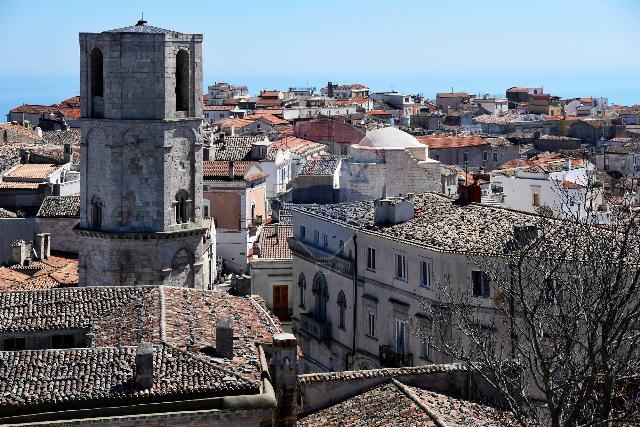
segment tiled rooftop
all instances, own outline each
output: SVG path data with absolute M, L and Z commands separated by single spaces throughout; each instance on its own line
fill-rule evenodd
M 268 144 L 268 140 L 263 136 L 227 136 L 220 142 L 215 145 L 214 160 L 235 161 L 243 160 L 248 156 L 251 151 L 252 145 L 260 143 L 263 144 Z
M 20 178 L 25 179 L 40 179 L 44 180 L 51 174 L 57 170 L 60 166 L 53 164 L 25 164 L 20 166 L 16 169 L 4 175 L 4 178 L 11 178 L 16 179 Z
M 148 25 L 146 25 L 146 21 L 139 21 L 138 24 L 126 27 L 114 29 L 103 31 L 105 33 L 135 33 L 158 34 L 182 34 L 178 32 Z M 141 23 L 144 22 L 144 24 Z
M 419 426 L 432 427 L 436 426 L 427 413 L 423 410 L 394 383 L 386 383 L 374 387 L 369 390 L 334 405 L 301 418 L 297 421 L 297 426 L 373 426 Z
M 323 156 L 319 157 L 315 157 L 308 160 L 302 165 L 299 175 L 333 175 L 339 166 L 341 161 L 346 157 L 344 156 Z
M 45 142 L 52 144 L 58 145 L 62 145 L 66 143 L 70 143 L 75 146 L 80 144 L 80 139 L 81 137 L 79 129 L 72 129 L 74 128 L 62 131 L 45 131 L 42 136 Z
M 314 154 L 322 152 L 326 149 L 326 145 L 318 143 L 305 139 L 292 136 L 286 136 L 269 145 L 267 160 L 274 160 L 279 149 L 283 151 L 289 150 L 294 153 L 304 158 Z
M 275 225 L 265 225 L 263 228 L 258 240 L 261 252 L 259 258 L 262 259 L 293 259 L 286 239 L 293 235 L 291 226 Z
M 423 136 L 417 136 L 418 141 L 426 145 L 430 148 L 435 149 L 453 148 L 468 147 L 484 145 L 489 145 L 490 142 L 479 136 L 453 136 L 425 135 Z
M 47 403 L 59 403 L 107 398 L 112 399 L 131 397 L 149 399 L 194 393 L 209 395 L 255 393 L 259 391 L 256 384 L 230 372 L 213 363 L 195 355 L 166 344 L 159 344 L 153 348 L 153 382 L 151 388 L 142 388 L 135 383 L 136 347 L 118 347 L 78 348 L 59 350 L 5 351 L 0 353 L 0 406 L 22 406 Z
M 47 196 L 42 203 L 36 216 L 39 217 L 57 218 L 66 217 L 79 217 L 80 213 L 80 196 Z
M 413 199 L 416 217 L 403 223 L 389 226 L 379 227 L 374 225 L 374 201 L 368 201 L 320 205 L 293 205 L 292 210 L 304 213 L 354 229 L 413 245 L 446 252 L 501 254 L 507 251 L 514 239 L 513 227 L 536 221 L 539 217 L 535 215 L 496 207 L 478 204 L 461 205 L 446 196 L 434 193 L 416 194 Z
M 229 178 L 230 174 L 230 161 L 203 161 L 203 176 L 205 179 L 210 178 Z M 252 163 L 251 161 L 233 161 L 234 174 L 234 178 L 242 178 L 249 167 Z
M 36 132 L 24 126 L 14 123 L 0 123 L 0 130 L 7 130 L 30 138 L 36 140 L 41 139 Z
M 3 208 L 0 208 L 0 218 L 16 218 L 17 216 L 15 213 Z
M 32 261 L 28 266 L 20 265 L 15 265 L 8 268 L 0 268 L 0 292 L 10 291 L 31 290 L 43 290 L 61 287 L 69 287 L 78 285 L 78 261 L 76 256 L 59 253 L 56 253 L 49 256 L 49 258 L 39 261 Z M 25 272 L 33 274 L 24 274 Z
M 47 290 L 6 292 L 0 292 L 0 332 L 29 332 L 72 329 L 89 329 L 93 334 L 92 347 L 133 346 L 140 342 L 158 344 L 162 342 L 188 352 L 236 375 L 257 386 L 261 373 L 257 343 L 271 343 L 273 334 L 281 331 L 279 323 L 270 316 L 264 307 L 264 302 L 256 297 L 236 297 L 223 292 L 171 287 L 152 287 L 105 286 L 101 287 L 63 288 Z M 218 357 L 211 349 L 215 347 L 216 319 L 231 318 L 233 322 L 234 338 L 234 356 L 231 360 Z
M 37 190 L 40 185 L 39 183 L 21 182 L 6 182 L 0 181 L 0 190 Z

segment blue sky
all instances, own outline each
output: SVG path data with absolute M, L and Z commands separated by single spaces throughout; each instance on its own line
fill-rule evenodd
M 68 1 L 46 2 L 2 0 L 0 8 L 0 115 L 19 103 L 52 103 L 78 93 L 78 33 L 99 31 L 134 24 L 143 10 L 150 24 L 179 31 L 204 34 L 204 85 L 219 81 L 248 84 L 252 94 L 264 88 L 282 88 L 309 84 L 319 87 L 329 80 L 336 82 L 363 82 L 375 90 L 399 90 L 433 97 L 436 91 L 465 90 L 474 93 L 503 94 L 508 86 L 544 86 L 548 92 L 562 96 L 606 96 L 618 104 L 640 103 L 640 1 L 544 0 L 529 1 L 469 0 L 428 1 L 424 0 L 366 1 L 330 0 L 316 1 L 306 0 L 180 1 Z

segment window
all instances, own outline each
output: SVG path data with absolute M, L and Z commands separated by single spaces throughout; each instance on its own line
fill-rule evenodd
M 492 155 L 493 159 L 493 163 L 498 163 L 498 154 L 494 152 Z
M 421 286 L 426 288 L 430 288 L 431 284 L 432 270 L 432 261 L 430 260 L 424 260 L 422 261 L 421 262 L 421 283 L 420 281 Z
M 13 338 L 5 338 L 3 342 L 3 351 L 18 351 L 26 349 L 26 339 L 23 337 L 15 337 Z
M 489 152 L 485 151 L 483 153 L 483 161 L 486 162 L 488 161 L 488 153 Z
M 320 234 L 318 230 L 314 230 L 314 244 L 317 245 L 319 244 L 319 238 Z
M 367 312 L 367 335 L 371 337 L 375 337 L 376 335 L 376 314 L 374 310 L 370 308 Z
M 300 273 L 298 282 L 299 294 L 299 307 L 304 308 L 305 306 L 305 299 L 306 283 L 306 279 L 304 273 Z
M 395 266 L 396 264 L 395 273 L 395 277 L 400 280 L 406 281 L 407 279 L 407 269 L 406 258 L 405 256 L 400 254 L 396 254 L 395 257 Z
M 345 329 L 345 321 L 346 303 L 346 299 L 345 295 L 343 291 L 340 291 L 339 295 L 338 296 L 337 302 L 339 309 L 339 328 L 344 329 Z
M 184 112 L 188 111 L 189 91 L 189 54 L 186 50 L 182 49 L 178 51 L 176 58 L 175 90 L 176 100 L 176 111 L 180 111 Z
M 463 155 L 463 161 L 466 162 L 468 161 L 468 152 L 464 152 Z
M 327 248 L 328 246 L 328 238 L 327 234 L 322 233 L 322 242 L 323 248 Z
M 436 154 L 435 156 L 434 154 L 434 158 L 436 161 L 440 161 L 440 155 Z
M 396 319 L 395 324 L 395 349 L 396 353 L 404 355 L 406 352 L 407 322 L 404 320 Z
M 343 240 L 339 240 L 339 254 L 343 256 L 344 254 L 344 248 L 345 242 Z
M 562 290 L 558 283 L 556 279 L 548 278 L 545 281 L 545 303 L 549 305 L 555 306 L 562 303 L 563 295 Z
M 91 50 L 90 56 L 90 65 L 91 77 L 90 75 L 91 86 L 90 90 L 91 92 L 91 96 L 94 97 L 98 96 L 101 97 L 104 95 L 104 87 L 103 64 L 103 52 L 98 48 L 96 47 Z
M 535 206 L 540 206 L 540 195 L 537 193 L 533 193 L 532 196 L 532 205 Z
M 328 288 L 324 275 L 319 271 L 314 278 L 312 290 L 315 296 L 315 306 L 314 317 L 316 321 L 321 322 L 327 322 L 327 303 L 329 299 Z
M 175 220 L 176 224 L 186 223 L 190 220 L 189 216 L 188 207 L 188 201 L 189 203 L 188 194 L 186 191 L 182 190 L 176 195 L 175 200 Z
M 425 359 L 426 360 L 430 360 L 430 342 L 428 337 L 422 337 L 421 342 L 421 358 Z
M 432 335 L 432 321 L 424 318 L 420 320 L 420 331 L 419 331 L 421 339 L 420 344 L 420 355 L 422 359 L 427 360 L 431 360 L 431 356 L 430 351 L 431 347 L 430 342 Z
M 71 334 L 64 334 L 60 335 L 53 335 L 51 339 L 51 347 L 54 349 L 58 349 L 73 348 L 74 344 L 74 336 Z
M 100 229 L 102 224 L 102 209 L 103 205 L 101 199 L 97 196 L 93 196 L 91 203 L 91 227 L 94 229 Z
M 301 239 L 305 239 L 306 237 L 306 227 L 302 226 L 300 226 L 300 237 Z
M 472 276 L 473 296 L 479 297 L 490 298 L 490 283 L 489 276 L 485 273 L 481 271 L 477 270 L 472 270 Z
M 376 252 L 375 248 L 367 247 L 367 269 L 375 271 L 376 267 Z

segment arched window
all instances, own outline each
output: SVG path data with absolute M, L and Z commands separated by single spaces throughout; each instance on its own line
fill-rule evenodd
M 92 97 L 98 96 L 102 97 L 104 93 L 103 66 L 103 56 L 102 51 L 96 47 L 91 50 L 90 56 L 90 76 L 91 88 L 90 92 Z
M 182 49 L 178 51 L 176 58 L 175 92 L 176 98 L 176 111 L 188 111 L 189 97 L 189 54 L 187 50 Z
M 343 329 L 345 329 L 345 319 L 346 303 L 346 299 L 345 295 L 343 291 L 340 291 L 340 292 L 338 296 L 337 302 L 339 309 L 339 327 Z
M 94 229 L 100 229 L 102 224 L 102 212 L 103 204 L 101 200 L 98 196 L 94 196 L 91 201 L 91 209 L 90 213 L 91 217 L 91 227 Z
M 185 223 L 190 221 L 190 214 L 188 206 L 190 201 L 189 198 L 189 194 L 183 190 L 177 193 L 175 203 L 175 222 L 178 224 Z
M 315 274 L 312 290 L 315 296 L 315 305 L 314 316 L 316 321 L 323 322 L 327 322 L 327 303 L 329 299 L 328 287 L 324 275 L 320 272 Z
M 303 308 L 304 308 L 305 304 L 306 279 L 304 273 L 300 273 L 298 282 L 299 294 L 299 306 Z

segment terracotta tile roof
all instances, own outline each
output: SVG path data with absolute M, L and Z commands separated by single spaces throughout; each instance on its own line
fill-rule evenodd
M 563 180 L 562 185 L 564 189 L 580 189 L 585 188 L 583 185 L 569 181 L 565 180 Z
M 507 414 L 492 407 L 465 400 L 459 399 L 417 387 L 416 386 L 401 385 L 412 393 L 443 425 L 450 426 L 474 426 L 495 427 L 513 425 L 517 425 L 514 419 Z
M 463 97 L 469 97 L 469 94 L 464 92 L 460 92 L 454 93 L 448 92 L 446 93 L 437 93 L 437 97 L 440 98 Z
M 22 282 L 28 280 L 31 276 L 9 268 L 5 267 L 0 267 L 0 283 L 3 283 L 4 288 L 4 281 L 15 282 Z
M 305 139 L 293 136 L 285 136 L 270 145 L 267 158 L 269 160 L 274 160 L 279 149 L 283 151 L 288 150 L 304 158 L 314 154 L 323 152 L 327 148 L 326 145 Z
M 230 161 L 203 161 L 203 175 L 204 179 L 214 178 L 229 178 Z M 233 161 L 234 173 L 234 179 L 242 179 L 250 165 L 255 162 L 250 161 Z
M 80 140 L 81 136 L 79 129 L 72 128 L 67 130 L 61 131 L 47 131 L 43 132 L 43 139 L 48 143 L 58 145 L 62 145 L 66 143 L 69 143 L 75 146 L 80 144 Z
M 427 145 L 430 148 L 436 149 L 453 148 L 470 147 L 484 145 L 489 145 L 490 142 L 478 136 L 450 136 L 430 135 L 416 136 L 420 143 Z
M 159 343 L 163 342 L 196 355 L 251 382 L 257 386 L 260 380 L 259 354 L 255 343 L 271 343 L 273 334 L 281 331 L 280 323 L 268 314 L 261 299 L 254 297 L 238 297 L 219 291 L 206 291 L 186 288 L 147 286 L 103 286 L 95 287 L 61 288 L 46 290 L 0 292 L 0 332 L 31 332 L 70 329 L 91 329 L 94 333 L 94 347 L 131 346 L 141 342 Z M 219 358 L 210 348 L 215 347 L 216 319 L 231 318 L 233 322 L 234 338 L 234 355 L 232 359 Z
M 365 115 L 376 116 L 383 116 L 391 115 L 390 111 L 384 110 L 373 110 L 366 112 Z
M 66 99 L 59 103 L 58 105 L 62 107 L 75 108 L 79 108 L 80 106 L 80 96 L 73 96 L 71 97 Z
M 43 350 L 0 352 L 0 362 L 6 367 L 0 387 L 0 405 L 17 407 L 39 404 L 66 403 L 70 401 L 84 401 L 98 399 L 124 399 L 133 397 L 139 399 L 159 398 L 196 393 L 208 396 L 251 393 L 259 391 L 254 384 L 239 376 L 222 369 L 217 365 L 187 352 L 166 344 L 159 344 L 153 347 L 153 383 L 151 388 L 141 388 L 135 383 L 136 347 L 77 348 L 61 350 Z
M 256 120 L 251 120 L 236 118 L 225 118 L 217 121 L 212 124 L 220 126 L 223 128 L 228 128 L 235 127 L 236 129 L 240 129 L 254 122 Z
M 28 137 L 35 140 L 39 140 L 40 138 L 38 134 L 34 131 L 21 125 L 13 123 L 0 123 L 0 129 L 5 129 L 12 132 Z
M 258 239 L 258 243 L 260 246 L 260 259 L 293 259 L 288 244 L 287 239 L 293 235 L 291 226 L 273 225 L 265 225 Z
M 74 119 L 79 119 L 81 116 L 81 112 L 80 108 L 60 108 L 59 111 L 64 117 Z
M 261 92 L 259 96 L 264 98 L 268 98 L 279 97 L 281 93 L 280 91 L 269 91 L 265 90 Z
M 294 129 L 293 125 L 287 124 L 289 125 L 284 125 L 276 126 L 276 131 L 281 134 L 284 135 L 293 135 L 294 133 Z
M 285 125 L 290 123 L 286 120 L 282 119 L 270 114 L 254 114 L 256 115 L 251 115 L 246 117 L 247 120 L 257 120 L 261 119 L 265 120 L 271 124 L 274 125 Z
M 27 190 L 37 190 L 40 185 L 39 183 L 19 182 L 8 182 L 0 181 L 0 190 L 14 190 L 18 189 Z
M 536 222 L 540 216 L 493 206 L 473 203 L 465 206 L 454 203 L 453 199 L 437 193 L 416 194 L 413 198 L 415 214 L 414 218 L 403 223 L 380 227 L 374 225 L 374 201 L 369 201 L 316 205 L 293 205 L 292 210 L 346 227 L 394 241 L 402 242 L 412 246 L 428 248 L 433 251 L 455 253 L 469 253 L 489 255 L 502 254 L 509 250 L 514 240 L 514 225 Z
M 336 156 L 330 155 L 328 156 L 314 157 L 306 161 L 302 166 L 299 172 L 299 175 L 333 175 L 339 166 L 341 161 L 345 156 Z
M 20 166 L 16 169 L 4 175 L 4 178 L 11 178 L 36 179 L 40 179 L 44 180 L 51 174 L 59 169 L 61 167 L 59 165 L 51 164 L 25 164 Z
M 341 85 L 334 85 L 333 88 L 337 90 L 365 90 L 369 89 L 369 88 L 361 84 L 345 84 Z
M 42 203 L 36 216 L 39 217 L 57 218 L 70 217 L 80 217 L 80 196 L 47 196 Z
M 283 113 L 283 109 L 281 108 L 271 108 L 267 109 L 257 109 L 254 111 L 254 115 L 272 115 L 279 116 L 281 117 Z
M 427 413 L 423 410 L 394 383 L 385 383 L 374 387 L 353 397 L 299 419 L 297 423 L 298 426 L 369 426 L 373 425 L 382 426 L 419 426 L 432 427 L 436 426 Z
M 243 135 L 241 136 L 227 136 L 220 142 L 214 145 L 215 151 L 211 157 L 215 160 L 236 161 L 243 160 L 248 156 L 251 151 L 252 145 L 257 144 L 267 144 L 269 140 L 262 136 L 253 136 Z
M 262 98 L 258 98 L 256 101 L 256 107 L 280 107 L 283 105 L 283 101 L 284 100 L 267 98 L 267 99 Z
M 233 110 L 236 106 L 226 105 L 204 105 L 203 108 L 204 111 L 229 111 Z
M 34 114 L 49 113 L 54 112 L 58 109 L 58 105 L 33 105 L 25 104 L 18 107 L 13 108 L 9 113 L 19 113 Z
M 4 281 L 0 275 L 0 291 L 37 290 L 42 290 L 55 288 L 65 286 L 78 286 L 78 262 L 77 257 L 66 255 L 65 256 L 52 254 L 50 257 L 41 261 L 33 261 L 28 266 L 19 265 L 15 265 L 9 268 L 10 270 L 20 274 L 20 272 L 31 272 L 31 275 L 16 276 L 11 279 L 7 277 Z

